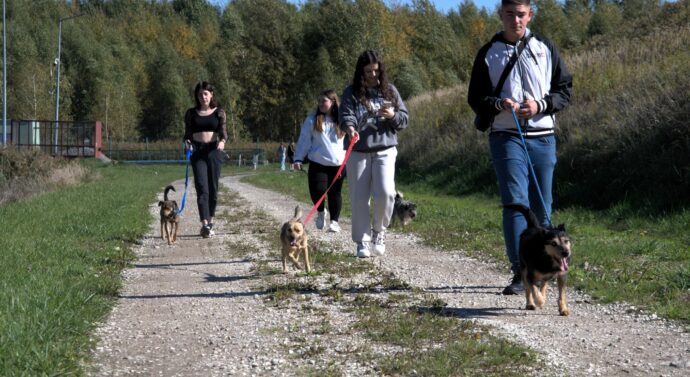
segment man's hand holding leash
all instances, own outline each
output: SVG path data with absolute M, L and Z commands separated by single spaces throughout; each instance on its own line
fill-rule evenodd
M 509 111 L 513 110 L 516 114 L 519 119 L 528 119 L 538 114 L 538 105 L 536 101 L 532 100 L 526 100 L 522 103 L 517 102 L 509 98 L 503 99 L 501 104 L 504 110 Z

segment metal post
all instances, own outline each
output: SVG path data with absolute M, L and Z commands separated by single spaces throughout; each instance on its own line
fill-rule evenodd
M 60 69 L 61 47 L 61 28 L 63 19 L 59 17 L 58 28 L 58 41 L 57 56 L 55 60 L 56 68 L 56 97 L 55 114 L 54 137 L 54 152 L 57 156 L 58 152 L 58 142 L 59 120 L 59 108 L 60 86 Z
M 74 18 L 81 16 L 82 15 L 76 15 L 68 17 L 58 19 L 58 39 L 57 58 L 55 59 L 56 69 L 56 93 L 55 116 L 55 134 L 54 138 L 55 148 L 55 153 L 57 156 L 58 148 L 58 139 L 59 117 L 59 108 L 60 86 L 60 76 L 61 54 L 61 33 L 62 21 Z
M 7 109 L 6 102 L 7 104 L 6 85 L 7 80 L 6 59 L 6 2 L 7 1 L 3 0 L 3 58 L 3 116 L 3 146 L 7 145 Z

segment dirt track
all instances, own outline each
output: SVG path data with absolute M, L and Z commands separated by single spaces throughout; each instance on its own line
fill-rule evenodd
M 89 374 L 96 376 L 131 376 L 302 375 L 309 371 L 334 369 L 347 376 L 377 375 L 375 361 L 351 355 L 384 354 L 390 351 L 368 342 L 350 327 L 355 319 L 338 304 L 315 297 L 307 297 L 309 309 L 298 303 L 280 307 L 267 303 L 266 283 L 256 272 L 256 264 L 262 259 L 275 267 L 279 265 L 277 250 L 271 250 L 259 234 L 242 231 L 263 222 L 272 222 L 268 231 L 277 230 L 276 224 L 290 218 L 296 204 L 306 212 L 312 207 L 306 203 L 299 203 L 288 197 L 241 183 L 237 177 L 226 177 L 221 180 L 232 191 L 239 195 L 241 205 L 222 208 L 234 220 L 217 224 L 218 234 L 209 240 L 199 238 L 194 189 L 189 190 L 180 240 L 174 247 L 165 246 L 159 237 L 157 220 L 137 252 L 139 260 L 123 273 L 124 286 L 117 304 L 109 318 L 96 332 L 97 343 L 93 364 L 86 367 Z M 690 335 L 679 326 L 650 314 L 641 314 L 627 304 L 601 305 L 591 302 L 587 296 L 570 291 L 569 295 L 570 317 L 559 317 L 554 296 L 549 297 L 545 310 L 534 312 L 522 310 L 524 297 L 499 295 L 509 276 L 492 265 L 466 257 L 462 251 L 443 252 L 424 246 L 413 236 L 394 233 L 387 237 L 387 256 L 372 259 L 373 264 L 413 286 L 436 295 L 448 304 L 446 310 L 454 316 L 493 326 L 495 333 L 529 346 L 543 354 L 546 367 L 533 370 L 534 375 L 608 376 L 690 376 Z M 318 231 L 309 223 L 310 236 L 331 244 L 341 252 L 352 253 L 355 246 L 350 240 L 348 219 L 341 219 L 343 232 L 335 234 Z M 233 257 L 232 248 L 250 248 L 255 251 L 251 257 Z M 315 343 L 329 345 L 313 358 L 304 357 Z M 319 326 L 328 317 L 332 332 L 309 331 Z M 157 207 L 152 202 L 150 211 L 155 214 Z M 180 188 L 183 182 L 174 182 Z

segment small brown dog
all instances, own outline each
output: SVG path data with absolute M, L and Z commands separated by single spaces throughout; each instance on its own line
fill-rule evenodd
M 564 223 L 556 226 L 543 227 L 532 210 L 519 204 L 510 204 L 503 206 L 516 210 L 525 216 L 528 226 L 520 236 L 519 254 L 522 279 L 525 288 L 526 302 L 526 310 L 533 310 L 542 308 L 545 301 L 549 280 L 555 277 L 557 281 L 559 294 L 558 305 L 560 315 L 567 317 L 570 313 L 566 301 L 566 280 L 572 253 L 570 236 L 566 233 Z M 540 288 L 537 283 L 541 283 Z
M 163 240 L 167 240 L 168 246 L 177 241 L 178 224 L 179 222 L 178 209 L 178 205 L 176 201 L 168 199 L 168 194 L 170 190 L 175 191 L 174 186 L 170 185 L 164 189 L 164 201 L 159 201 L 158 205 L 160 207 L 160 215 L 161 237 Z
M 299 263 L 299 258 L 300 254 L 304 254 L 305 265 L 306 273 L 311 271 L 309 259 L 308 246 L 308 238 L 304 224 L 301 221 L 302 210 L 297 205 L 293 218 L 282 225 L 280 236 L 282 247 L 282 255 L 283 273 L 287 273 L 287 264 L 288 260 L 292 262 L 293 266 L 298 270 L 302 268 Z

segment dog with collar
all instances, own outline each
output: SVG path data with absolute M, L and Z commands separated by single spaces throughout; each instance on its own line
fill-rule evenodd
M 571 246 L 571 240 L 563 224 L 556 226 L 543 227 L 531 209 L 519 204 L 511 204 L 503 206 L 520 212 L 527 220 L 528 226 L 520 236 L 519 251 L 521 274 L 526 296 L 526 310 L 533 310 L 542 308 L 546 298 L 548 283 L 551 279 L 556 278 L 559 292 L 558 306 L 560 315 L 567 317 L 570 313 L 566 301 L 566 278 L 572 253 Z
M 168 185 L 164 191 L 164 201 L 159 201 L 158 205 L 160 207 L 160 227 L 161 237 L 163 240 L 167 240 L 168 245 L 173 244 L 177 239 L 178 225 L 180 218 L 178 214 L 179 207 L 176 201 L 167 199 L 169 191 L 176 191 L 172 185 Z
M 300 207 L 296 206 L 293 218 L 284 223 L 281 228 L 280 237 L 282 248 L 282 257 L 283 273 L 287 273 L 287 266 L 288 260 L 298 270 L 302 269 L 299 263 L 299 259 L 300 255 L 304 255 L 304 268 L 308 274 L 311 270 L 308 246 L 308 238 L 305 227 L 301 220 L 302 213 Z

